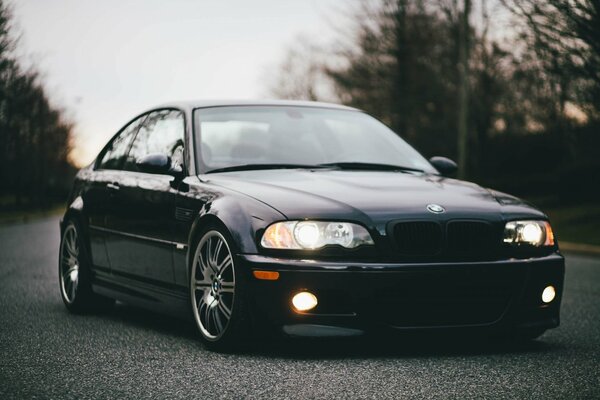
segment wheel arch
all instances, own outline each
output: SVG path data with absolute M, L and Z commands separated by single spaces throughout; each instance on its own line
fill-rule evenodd
M 76 196 L 73 200 L 68 206 L 60 222 L 60 231 L 61 239 L 68 222 L 73 220 L 77 223 L 85 238 L 89 238 L 87 219 L 85 215 L 83 198 L 80 196 Z M 89 245 L 89 240 L 84 240 L 86 251 L 90 251 Z
M 282 214 L 270 207 L 253 199 L 249 201 L 242 201 L 232 196 L 223 196 L 207 202 L 200 211 L 192 224 L 188 238 L 188 246 L 187 263 L 189 269 L 195 250 L 195 246 L 203 229 L 208 226 L 215 225 L 222 228 L 232 242 L 233 247 L 232 252 L 236 254 L 258 254 L 257 235 L 273 221 L 284 219 Z

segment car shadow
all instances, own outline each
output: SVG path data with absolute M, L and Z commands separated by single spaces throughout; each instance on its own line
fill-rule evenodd
M 562 346 L 553 342 L 546 342 L 543 337 L 537 340 L 525 341 L 496 338 L 479 337 L 471 335 L 467 336 L 450 336 L 440 333 L 416 334 L 401 333 L 390 335 L 373 335 L 350 338 L 338 338 L 308 339 L 290 338 L 273 341 L 256 340 L 246 348 L 246 353 L 261 356 L 295 359 L 384 358 L 402 358 L 457 357 L 504 354 L 537 353 L 553 352 Z
M 371 335 L 348 338 L 292 338 L 273 335 L 265 338 L 247 338 L 233 353 L 242 356 L 308 360 L 312 359 L 373 358 L 400 358 L 457 357 L 500 354 L 545 353 L 559 350 L 563 346 L 553 341 L 545 341 L 543 335 L 539 340 L 524 341 L 485 337 L 473 335 L 449 334 L 445 332 L 428 332 L 424 333 L 404 333 Z M 115 322 L 132 325 L 142 329 L 170 336 L 175 336 L 190 341 L 192 346 L 205 350 L 200 341 L 193 321 L 162 314 L 118 302 L 111 311 L 104 313 L 102 317 Z
M 111 321 L 123 324 L 133 325 L 144 330 L 151 331 L 170 336 L 176 336 L 197 341 L 197 334 L 196 329 L 191 318 L 188 320 L 164 314 L 159 313 L 123 303 L 117 302 L 111 310 L 96 315 Z

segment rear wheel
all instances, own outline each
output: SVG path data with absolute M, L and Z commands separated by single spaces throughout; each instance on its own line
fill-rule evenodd
M 92 292 L 91 285 L 91 278 L 89 258 L 81 236 L 81 231 L 75 221 L 69 221 L 66 225 L 61 240 L 59 258 L 59 282 L 61 297 L 67 309 L 71 312 L 78 313 L 101 310 L 108 308 L 114 303 L 114 300 L 103 297 Z
M 217 227 L 213 227 L 204 231 L 197 243 L 192 261 L 190 277 L 191 303 L 194 319 L 202 340 L 209 349 L 220 351 L 228 351 L 240 346 L 247 331 L 247 316 L 245 310 L 245 280 L 238 268 L 232 248 L 232 241 L 228 239 L 228 233 Z

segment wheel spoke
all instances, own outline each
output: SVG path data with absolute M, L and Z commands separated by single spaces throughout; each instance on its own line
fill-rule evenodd
M 205 282 L 210 284 L 209 268 L 204 261 L 204 260 L 201 254 L 199 254 L 195 261 L 195 269 L 196 273 L 194 277 L 192 278 L 195 278 L 197 283 Z M 198 280 L 197 276 L 198 276 L 197 272 L 199 271 L 201 275 L 201 279 Z
M 209 271 L 213 271 L 211 272 L 215 273 L 217 272 L 215 268 L 212 266 L 208 258 L 208 255 L 206 261 L 201 255 L 200 257 L 200 261 L 202 268 L 203 275 L 206 277 L 206 275 Z
M 71 267 L 74 263 L 72 259 L 71 258 L 67 258 L 68 257 L 63 254 L 61 260 L 61 273 L 62 273 L 66 270 L 70 269 Z
M 206 260 L 204 262 L 212 268 L 211 261 L 213 257 L 213 251 L 212 246 L 213 238 L 211 237 L 207 240 L 206 244 L 207 250 Z
M 213 254 L 213 258 L 210 260 L 211 264 L 216 266 L 217 264 L 218 258 L 221 251 L 221 249 L 223 245 L 223 241 L 219 240 L 218 240 Z M 218 267 L 217 270 L 219 269 Z
M 198 305 L 197 307 L 198 311 L 198 315 L 200 319 L 205 321 L 206 320 L 205 315 L 207 307 L 206 301 L 205 300 L 205 296 L 201 296 L 199 300 L 198 301 Z
M 232 260 L 231 255 L 228 254 L 224 259 L 218 266 L 217 271 L 218 269 L 218 275 L 221 276 L 226 268 L 232 264 Z
M 195 286 L 196 290 L 205 290 L 205 289 L 210 287 L 211 286 L 211 282 L 209 280 L 203 279 L 204 280 L 199 280 L 195 281 Z
M 206 270 L 207 266 L 204 264 L 203 259 L 200 254 L 196 259 L 195 262 L 195 272 L 200 271 L 203 277 L 206 275 Z
M 77 256 L 77 253 L 73 244 L 73 239 L 71 238 L 67 238 L 65 242 L 68 254 L 72 256 Z
M 73 255 L 78 256 L 79 251 L 77 241 L 77 234 L 75 230 L 73 228 L 71 235 L 70 243 L 72 251 L 73 251 Z
M 206 296 L 200 296 L 200 297 L 198 301 L 198 308 L 199 312 L 203 312 L 202 313 L 206 311 L 207 304 L 206 300 Z
M 218 304 L 218 309 L 224 314 L 227 319 L 228 320 L 229 320 L 231 316 L 231 312 L 230 308 L 225 305 L 223 301 L 219 301 Z
M 71 254 L 67 254 L 68 258 L 65 259 L 65 260 L 67 263 L 67 265 L 72 265 L 77 263 L 77 258 L 71 255 Z
M 79 256 L 79 247 L 77 242 L 75 238 L 72 244 L 72 245 L 74 252 L 74 256 L 77 257 Z
M 218 310 L 219 309 L 215 308 L 212 313 L 214 322 L 215 322 L 215 326 L 217 330 L 217 333 L 221 333 L 222 332 L 224 328 L 223 323 L 221 320 L 221 316 L 219 315 Z M 217 303 L 220 304 L 220 303 L 221 302 Z
M 73 230 L 69 230 L 65 236 L 65 239 L 64 239 L 66 243 L 70 243 L 73 239 Z
M 204 319 L 205 320 L 207 325 L 206 328 L 206 329 L 210 331 L 210 317 L 212 305 L 213 304 L 215 300 L 214 299 L 209 303 L 204 303 L 205 306 Z
M 63 274 L 63 280 L 66 281 L 66 280 L 73 281 L 71 278 L 71 274 L 75 269 L 76 271 L 77 267 L 73 267 L 71 268 Z
M 235 288 L 234 284 L 230 284 L 222 283 L 222 285 L 220 291 L 222 293 L 228 293 L 233 294 L 235 290 Z
M 209 266 L 201 255 L 200 254 L 198 261 L 198 263 L 200 267 L 202 275 L 204 279 L 207 279 L 208 276 L 213 269 Z

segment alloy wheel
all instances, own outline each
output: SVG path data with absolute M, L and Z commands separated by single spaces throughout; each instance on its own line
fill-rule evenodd
M 235 269 L 231 252 L 226 240 L 217 230 L 211 230 L 204 235 L 197 246 L 191 272 L 191 295 L 195 320 L 203 336 L 207 339 L 213 341 L 219 340 L 225 332 L 231 319 L 235 295 Z
M 64 231 L 60 255 L 61 259 L 60 266 L 60 279 L 62 296 L 68 304 L 72 304 L 75 300 L 79 284 L 80 262 L 79 256 L 80 252 L 77 231 L 74 225 L 70 223 Z

